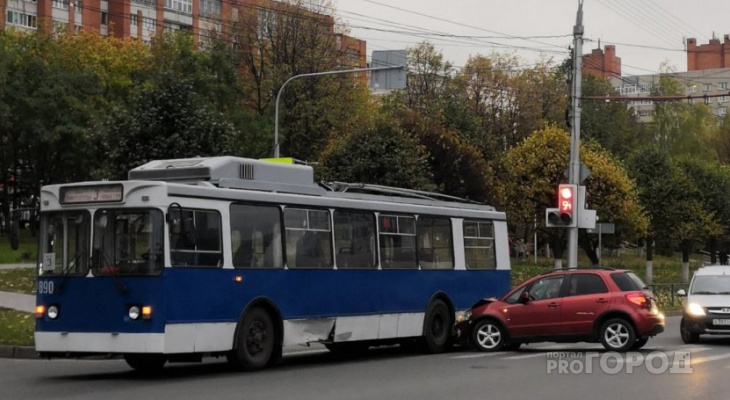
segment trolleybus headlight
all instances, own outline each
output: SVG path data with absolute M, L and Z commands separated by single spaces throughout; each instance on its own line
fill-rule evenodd
M 47 314 L 50 319 L 55 319 L 57 318 L 59 314 L 59 310 L 58 306 L 54 305 L 52 305 L 48 307 Z
M 135 305 L 130 307 L 128 312 L 129 318 L 133 320 L 137 320 L 140 316 L 140 308 L 137 306 Z

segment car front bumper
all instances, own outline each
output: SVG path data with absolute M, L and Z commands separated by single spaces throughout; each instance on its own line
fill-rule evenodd
M 716 316 L 708 315 L 710 316 L 692 316 L 685 314 L 684 316 L 685 326 L 688 331 L 692 333 L 707 334 L 711 334 L 730 335 L 730 325 L 725 325 L 717 324 L 718 320 L 728 320 L 729 318 L 720 318 Z

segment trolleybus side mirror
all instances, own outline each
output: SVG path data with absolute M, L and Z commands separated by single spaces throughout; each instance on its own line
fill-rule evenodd
M 679 289 L 676 294 L 678 295 L 676 296 L 683 297 L 687 295 L 687 294 L 685 290 L 686 289 Z

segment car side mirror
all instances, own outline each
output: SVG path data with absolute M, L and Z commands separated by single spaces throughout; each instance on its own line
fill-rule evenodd
M 687 296 L 687 294 L 685 290 L 686 289 L 679 289 L 676 294 L 677 294 L 677 296 L 683 297 Z
M 519 300 L 520 303 L 528 303 L 530 299 L 529 292 L 525 291 L 520 295 Z

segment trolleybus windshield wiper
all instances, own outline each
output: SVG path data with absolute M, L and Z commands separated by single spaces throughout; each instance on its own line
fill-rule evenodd
M 84 253 L 78 252 L 68 264 L 64 266 L 61 272 L 61 279 L 59 283 L 59 289 L 58 287 L 59 294 L 63 292 L 67 278 L 70 274 L 72 267 L 77 265 L 76 263 L 80 258 L 80 256 Z

